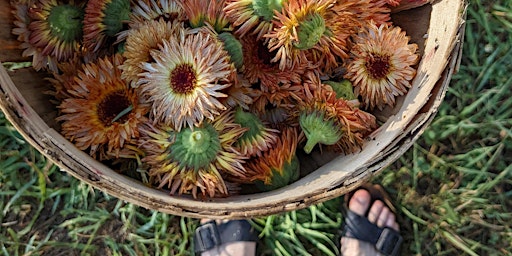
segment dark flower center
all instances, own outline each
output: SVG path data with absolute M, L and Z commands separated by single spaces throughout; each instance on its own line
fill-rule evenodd
M 170 79 L 170 86 L 174 93 L 185 94 L 189 93 L 193 91 L 195 87 L 197 79 L 193 67 L 189 64 L 181 64 L 173 68 L 175 69 L 171 72 Z
M 389 57 L 390 56 L 373 55 L 372 53 L 367 59 L 366 64 L 366 68 L 370 76 L 375 79 L 381 79 L 387 76 L 388 73 L 390 68 Z
M 127 114 L 120 116 L 120 113 L 126 112 L 127 109 L 131 109 L 132 104 L 125 91 L 120 90 L 111 93 L 102 100 L 98 107 L 98 115 L 101 122 L 106 126 L 110 126 L 114 122 L 124 123 L 129 119 Z
M 82 36 L 82 31 L 84 14 L 84 10 L 76 6 L 68 5 L 60 5 L 52 8 L 48 17 L 48 26 L 49 26 L 51 35 L 58 38 L 63 41 L 68 42 L 79 40 Z
M 256 43 L 257 47 L 257 55 L 258 59 L 262 61 L 264 65 L 272 65 L 272 64 L 271 60 L 275 57 L 275 53 L 274 55 L 272 51 L 271 53 L 268 48 L 264 43 L 263 41 L 259 41 Z

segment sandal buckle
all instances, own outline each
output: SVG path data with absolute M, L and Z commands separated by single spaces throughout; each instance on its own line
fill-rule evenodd
M 221 240 L 219 232 L 216 224 L 213 220 L 209 222 L 205 223 L 198 227 L 195 232 L 194 238 L 194 242 L 195 252 L 204 252 L 216 247 L 221 244 Z
M 383 229 L 381 234 L 376 244 L 376 249 L 385 255 L 394 256 L 394 255 L 398 255 L 401 243 L 403 242 L 403 239 L 398 232 L 390 228 L 387 227 Z

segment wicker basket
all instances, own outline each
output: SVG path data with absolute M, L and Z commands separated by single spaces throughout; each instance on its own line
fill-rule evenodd
M 398 99 L 397 107 L 373 114 L 387 121 L 368 140 L 360 153 L 344 156 L 316 153 L 303 159 L 303 169 L 309 173 L 296 182 L 280 189 L 268 192 L 199 201 L 187 196 L 170 196 L 166 192 L 148 187 L 137 181 L 121 175 L 90 157 L 60 135 L 58 131 L 59 127 L 55 121 L 56 109 L 50 102 L 48 96 L 42 93 L 51 86 L 44 80 L 45 74 L 35 72 L 31 67 L 10 72 L 0 65 L 0 107 L 7 117 L 28 142 L 68 173 L 94 187 L 126 201 L 151 209 L 173 214 L 195 217 L 222 218 L 242 218 L 268 215 L 303 208 L 347 193 L 376 174 L 406 151 L 420 135 L 433 118 L 444 96 L 452 74 L 457 69 L 460 53 L 464 27 L 465 0 L 439 0 L 421 7 L 405 11 L 401 11 L 393 15 L 393 21 L 407 31 L 413 41 L 419 45 L 422 58 L 412 87 L 406 96 Z M 12 19 L 9 2 L 5 0 L 0 0 L 0 62 L 28 61 L 22 57 L 17 42 L 12 34 Z

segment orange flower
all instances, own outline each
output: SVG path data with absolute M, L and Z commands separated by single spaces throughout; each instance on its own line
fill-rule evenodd
M 23 56 L 32 56 L 32 60 L 34 69 L 38 70 L 47 68 L 54 72 L 58 72 L 57 63 L 71 58 L 80 51 L 82 39 L 82 23 L 84 16 L 84 3 L 80 1 L 76 3 L 72 0 L 66 3 L 61 1 L 41 0 L 33 3 L 29 5 L 25 4 L 12 2 L 16 28 L 13 29 L 13 33 L 18 36 L 18 40 L 22 42 L 21 47 L 24 49 Z
M 378 26 L 371 22 L 368 27 L 361 33 L 355 37 L 355 45 L 352 49 L 351 54 L 351 58 L 346 63 L 347 74 L 344 76 L 351 81 L 355 87 L 355 94 L 361 96 L 366 107 L 373 109 L 375 106 L 381 109 L 386 105 L 394 105 L 396 96 L 403 95 L 411 85 L 410 81 L 414 78 L 416 71 L 412 66 L 417 64 L 419 57 L 416 53 L 417 49 L 417 44 L 409 44 L 409 37 L 398 27 L 389 27 L 385 25 Z
M 247 171 L 246 179 L 234 179 L 241 183 L 255 183 L 261 190 L 266 191 L 276 189 L 287 185 L 297 180 L 300 174 L 300 164 L 296 154 L 297 145 L 299 142 L 299 138 L 297 128 L 292 127 L 288 127 L 283 129 L 276 142 L 271 149 L 263 153 L 261 157 L 252 158 L 245 166 Z
M 120 67 L 122 71 L 122 78 L 129 82 L 132 87 L 137 87 L 137 83 L 141 73 L 144 71 L 141 66 L 143 63 L 150 62 L 152 59 L 150 52 L 153 50 L 158 50 L 163 41 L 178 37 L 181 34 L 188 33 L 182 22 L 177 21 L 167 22 L 162 19 L 158 20 L 151 20 L 138 25 L 140 27 L 128 30 L 125 48 L 123 55 L 126 59 Z
M 261 156 L 262 153 L 270 149 L 275 142 L 279 131 L 277 130 L 268 128 L 268 124 L 261 121 L 258 116 L 250 112 L 247 112 L 239 108 L 235 112 L 235 123 L 240 124 L 244 128 L 248 129 L 238 140 L 236 144 L 242 154 L 248 157 L 258 155 L 256 156 Z
M 132 11 L 129 16 L 130 16 L 128 24 L 129 29 L 123 30 L 118 33 L 116 43 L 124 42 L 131 30 L 139 29 L 140 27 L 145 25 L 149 21 L 156 21 L 163 20 L 169 22 L 180 21 L 184 22 L 186 20 L 186 16 L 183 11 L 183 10 L 176 0 L 136 0 L 133 4 Z
M 59 107 L 61 114 L 56 120 L 62 122 L 62 128 L 61 133 L 81 150 L 88 150 L 93 157 L 98 153 L 103 154 L 118 154 L 125 144 L 138 138 L 140 125 L 149 121 L 145 116 L 148 112 L 148 106 L 140 101 L 138 93 L 127 86 L 120 76 L 120 72 L 116 67 L 122 63 L 122 58 L 119 54 L 99 60 L 95 63 L 85 64 L 76 76 L 74 84 L 69 85 L 68 93 L 73 97 L 63 100 Z
M 179 0 L 179 2 L 184 11 L 185 12 L 191 27 L 196 28 L 201 27 L 207 24 L 211 26 L 218 34 L 229 28 L 228 28 L 229 22 L 223 9 L 225 4 L 225 0 L 211 0 L 207 1 L 201 0 Z
M 339 66 L 340 58 L 344 58 L 348 57 L 348 39 L 358 25 L 357 21 L 352 14 L 341 14 L 334 12 L 333 7 L 336 2 L 335 0 L 299 0 L 295 1 L 291 1 L 284 5 L 281 13 L 275 13 L 274 29 L 265 36 L 270 39 L 268 45 L 270 51 L 277 51 L 274 58 L 270 61 L 279 63 L 279 68 L 282 70 L 299 65 L 305 61 L 319 65 L 320 72 L 326 74 L 331 72 Z
M 196 198 L 199 192 L 204 197 L 228 196 L 228 189 L 222 176 L 227 175 L 238 177 L 246 177 L 245 169 L 242 165 L 247 158 L 234 149 L 233 144 L 246 130 L 233 122 L 233 111 L 225 111 L 210 122 L 204 122 L 201 126 L 192 128 L 187 127 L 179 131 L 166 126 L 161 128 L 149 127 L 144 129 L 140 144 L 147 154 L 143 161 L 150 166 L 149 175 L 154 178 L 161 188 L 168 187 L 171 194 L 181 194 L 190 193 Z
M 283 4 L 286 0 L 269 1 L 261 0 L 226 0 L 226 4 L 224 10 L 228 18 L 235 28 L 235 33 L 243 38 L 246 35 L 254 35 L 259 40 L 264 38 L 262 37 L 273 29 L 272 20 L 274 15 L 274 11 L 280 12 L 282 8 Z
M 84 45 L 90 52 L 97 52 L 109 42 L 115 41 L 115 38 L 118 33 L 125 29 L 124 26 L 128 23 L 130 14 L 130 0 L 89 0 L 86 5 L 84 23 L 83 27 Z
M 249 82 L 254 84 L 259 82 L 262 91 L 267 92 L 273 90 L 273 88 L 283 84 L 288 84 L 292 82 L 300 83 L 301 76 L 309 65 L 300 65 L 284 70 L 279 69 L 278 64 L 270 62 L 275 57 L 275 52 L 270 52 L 263 40 L 259 40 L 253 35 L 247 35 L 240 39 L 242 46 L 244 65 L 243 74 L 249 81 Z
M 323 84 L 318 76 L 311 72 L 305 78 L 304 86 L 305 96 L 304 102 L 299 107 L 296 113 L 299 117 L 299 122 L 303 132 L 307 140 L 304 150 L 309 154 L 316 144 L 333 145 L 338 146 L 341 151 L 346 154 L 355 152 L 361 149 L 365 137 L 377 127 L 376 120 L 374 116 L 357 108 L 358 103 L 353 101 L 348 101 L 342 98 L 337 98 L 335 93 L 331 86 Z

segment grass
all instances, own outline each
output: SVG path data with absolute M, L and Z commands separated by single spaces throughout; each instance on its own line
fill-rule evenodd
M 511 255 L 512 239 L 512 86 L 512 2 L 505 0 L 488 1 L 470 0 L 462 64 L 451 85 L 434 121 L 409 151 L 374 179 L 382 184 L 394 198 L 398 209 L 398 218 L 405 241 L 402 251 L 403 255 Z M 199 220 L 150 211 L 119 200 L 90 187 L 61 171 L 27 144 L 0 112 L 0 255 L 192 255 L 191 236 Z M 342 216 L 339 210 L 342 199 L 335 199 L 303 210 L 251 220 L 261 235 L 260 255 L 336 255 L 338 251 L 338 230 L 342 223 Z

